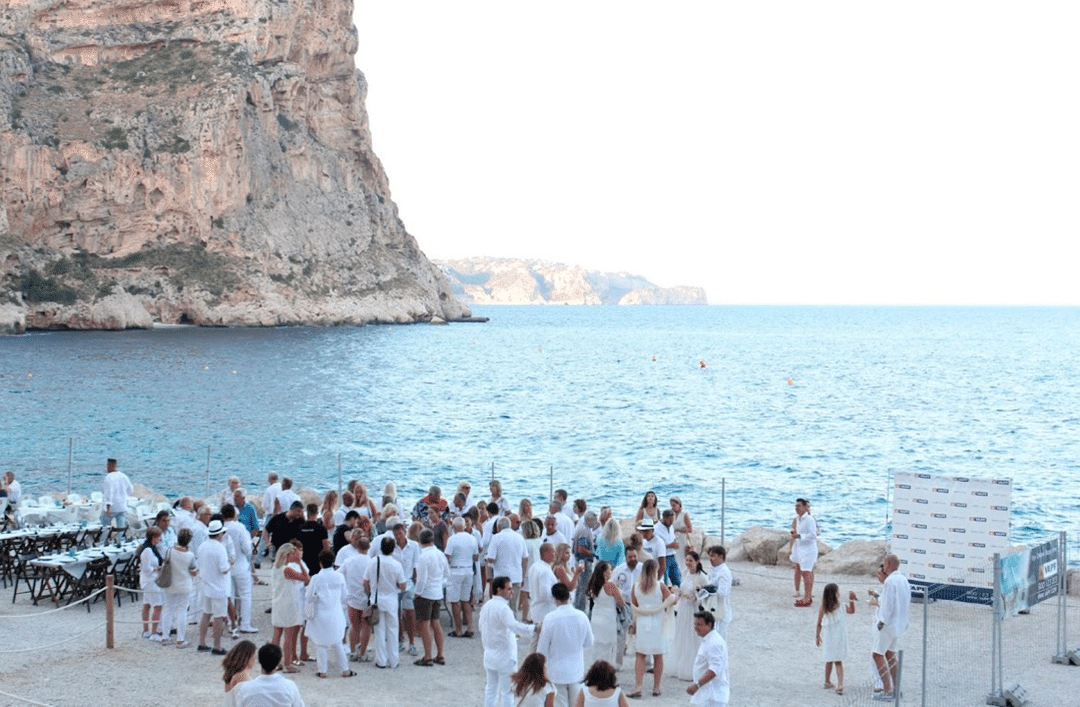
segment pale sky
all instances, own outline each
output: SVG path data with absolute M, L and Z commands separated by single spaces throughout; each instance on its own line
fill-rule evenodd
M 401 217 L 429 258 L 492 256 L 548 259 L 603 271 L 629 271 L 663 285 L 702 285 L 712 303 L 869 304 L 1080 304 L 1080 2 L 910 1 L 889 3 L 748 0 L 700 2 L 446 0 L 356 0 L 357 64 L 370 82 L 367 102 L 375 150 L 384 164 Z

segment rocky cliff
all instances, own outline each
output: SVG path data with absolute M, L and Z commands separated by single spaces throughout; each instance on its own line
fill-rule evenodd
M 428 261 L 399 218 L 382 166 L 373 151 L 364 104 L 366 83 L 352 60 L 358 44 L 350 0 L 0 0 L 0 328 L 122 328 L 159 322 L 216 325 L 399 322 L 468 316 L 441 272 Z
M 660 287 L 640 276 L 623 273 L 606 273 L 547 261 L 476 257 L 467 259 L 435 261 L 449 277 L 455 294 L 467 304 L 565 304 L 588 305 L 604 304 L 641 305 L 707 304 L 706 292 L 700 287 Z

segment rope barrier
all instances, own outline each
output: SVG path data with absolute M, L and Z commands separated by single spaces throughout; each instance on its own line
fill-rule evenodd
M 66 643 L 95 631 L 99 631 L 106 626 L 105 621 L 87 630 L 69 637 L 60 641 L 46 645 L 20 649 L 0 649 L 0 654 L 10 654 L 26 652 L 37 650 L 41 650 L 57 646 Z
M 40 707 L 53 707 L 45 703 L 38 702 L 33 700 L 2 691 L 0 691 L 0 695 L 12 698 L 28 704 L 33 705 Z
M 77 606 L 87 601 L 104 592 L 106 588 L 100 588 L 84 598 L 61 607 L 33 614 L 17 615 L 3 615 L 4 619 L 34 618 L 65 610 L 74 606 Z

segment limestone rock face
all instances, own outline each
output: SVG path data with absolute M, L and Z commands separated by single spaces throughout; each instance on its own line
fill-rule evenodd
M 708 304 L 705 292 L 701 287 L 659 287 L 640 276 L 623 273 L 606 273 L 547 261 L 475 257 L 466 259 L 436 261 L 449 278 L 454 291 L 462 301 L 472 304 L 562 304 L 585 305 L 610 304 L 633 305 L 684 304 Z
M 0 326 L 11 328 L 8 300 L 31 328 L 106 328 L 148 325 L 149 321 L 126 299 L 105 301 L 122 293 L 136 298 L 152 322 L 218 325 L 395 322 L 460 319 L 470 313 L 454 296 L 445 275 L 428 261 L 398 216 L 381 163 L 373 152 L 364 101 L 367 83 L 352 61 L 358 44 L 350 0 L 0 0 L 0 302 Z

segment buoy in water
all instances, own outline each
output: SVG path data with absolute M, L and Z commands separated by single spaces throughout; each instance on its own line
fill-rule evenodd
M 652 360 L 653 362 L 657 361 L 657 357 L 654 353 L 654 355 L 652 355 Z
M 793 386 L 794 384 L 794 380 L 791 376 L 787 379 L 787 383 L 789 386 Z
M 705 360 L 699 360 L 699 367 L 700 369 L 704 369 L 707 367 L 705 362 L 703 361 Z

